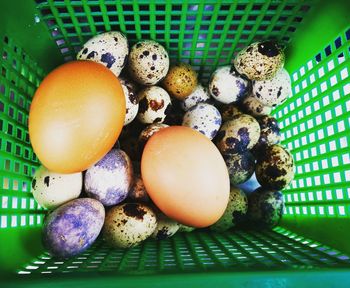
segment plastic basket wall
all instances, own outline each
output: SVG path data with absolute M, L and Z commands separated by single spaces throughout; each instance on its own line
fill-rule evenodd
M 175 276 L 181 273 L 203 285 L 209 285 L 206 277 L 212 276 L 227 282 L 219 272 L 227 272 L 243 285 L 238 275 L 250 275 L 260 279 L 256 271 L 269 271 L 269 278 L 276 271 L 309 271 L 310 276 L 315 269 L 350 268 L 350 260 L 345 254 L 350 252 L 346 228 L 350 228 L 350 148 L 349 49 L 350 29 L 344 25 L 325 40 L 318 39 L 310 48 L 314 53 L 298 53 L 298 42 L 308 19 L 315 16 L 313 9 L 320 9 L 320 1 L 245 1 L 36 1 L 20 1 L 23 6 L 19 11 L 30 18 L 39 38 L 36 49 L 32 47 L 33 43 L 24 43 L 29 36 L 23 31 L 9 33 L 5 28 L 0 46 L 1 59 L 0 92 L 0 236 L 0 259 L 7 278 L 13 272 L 21 273 L 12 280 L 37 279 L 25 284 L 44 285 L 40 278 L 30 278 L 36 275 L 73 273 L 83 278 L 98 272 L 105 273 L 90 279 L 91 286 L 116 275 L 120 278 L 136 274 L 139 278 L 127 278 L 125 284 L 138 282 L 142 287 L 151 284 L 141 278 L 146 275 L 161 282 L 164 274 L 175 281 L 184 276 Z M 296 178 L 284 192 L 286 203 L 285 215 L 280 227 L 266 232 L 247 231 L 219 233 L 200 231 L 188 234 L 177 234 L 173 238 L 159 242 L 148 240 L 140 246 L 128 250 L 107 248 L 100 240 L 91 249 L 72 259 L 64 261 L 51 258 L 40 246 L 40 230 L 45 212 L 34 200 L 30 192 L 31 177 L 38 163 L 29 143 L 27 125 L 30 102 L 36 88 L 54 63 L 72 60 L 84 42 L 93 35 L 110 30 L 119 30 L 126 33 L 131 44 L 140 39 L 154 39 L 165 45 L 173 62 L 181 60 L 194 66 L 204 83 L 217 66 L 228 64 L 235 53 L 253 41 L 264 39 L 274 39 L 295 49 L 287 53 L 287 68 L 291 74 L 294 96 L 273 111 L 282 128 L 282 141 L 291 151 L 296 161 Z M 328 283 L 318 273 L 314 283 Z M 292 283 L 297 285 L 303 276 L 299 273 Z M 198 278 L 192 273 L 211 271 Z M 14 4 L 6 4 L 14 11 Z M 334 274 L 341 280 L 342 274 Z M 67 281 L 74 281 L 70 275 Z M 338 11 L 344 8 L 338 5 Z M 47 63 L 49 57 L 53 62 Z

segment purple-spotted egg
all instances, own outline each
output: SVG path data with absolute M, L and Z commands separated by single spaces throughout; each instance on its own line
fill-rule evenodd
M 186 111 L 187 111 L 192 107 L 202 102 L 208 102 L 210 98 L 210 95 L 207 88 L 202 86 L 201 84 L 198 84 L 194 91 L 182 101 L 181 101 L 180 105 L 183 110 Z
M 283 68 L 279 70 L 273 78 L 268 80 L 253 81 L 253 94 L 256 99 L 264 105 L 267 106 L 274 107 L 283 102 L 290 96 L 292 95 L 291 84 L 289 73 Z
M 158 213 L 157 214 L 157 226 L 152 235 L 152 239 L 153 238 L 157 240 L 161 240 L 166 239 L 171 237 L 179 230 L 180 224 L 174 220 L 168 217 L 164 214 L 160 212 Z
M 259 100 L 252 95 L 250 95 L 246 97 L 241 101 L 242 110 L 248 114 L 253 116 L 254 117 L 262 116 L 265 115 L 269 115 L 271 112 L 272 108 L 268 106 L 263 105 Z
M 251 80 L 263 80 L 270 79 L 275 76 L 278 70 L 282 68 L 284 64 L 285 56 L 283 51 L 280 46 L 276 43 L 271 41 L 267 41 L 263 42 L 256 42 L 251 44 L 238 53 L 233 62 L 236 69 L 240 74 L 244 75 Z
M 115 205 L 121 202 L 126 198 L 133 183 L 133 170 L 131 161 L 127 154 L 123 151 L 118 149 L 113 149 L 105 155 L 102 159 L 91 167 L 86 171 L 84 184 L 86 193 L 90 197 L 98 200 L 105 206 L 110 206 Z
M 209 84 L 209 91 L 212 97 L 216 100 L 222 103 L 227 104 L 236 102 L 243 98 L 250 90 L 250 84 L 248 80 L 239 75 L 233 66 L 228 65 L 218 68 L 212 75 Z
M 130 51 L 129 57 L 129 61 L 128 65 L 129 73 L 134 80 L 143 85 L 155 85 L 160 81 L 167 75 L 169 68 L 169 57 L 167 52 L 163 46 L 157 42 L 150 40 L 142 40 L 133 45 Z
M 222 122 L 220 113 L 216 107 L 210 104 L 204 103 L 200 103 L 192 107 L 185 113 L 182 124 L 184 126 L 189 127 L 201 133 L 207 137 L 211 140 L 215 137 L 220 128 Z
M 126 104 L 126 113 L 124 122 L 124 126 L 132 122 L 136 117 L 138 112 L 139 106 L 137 95 L 137 88 L 136 84 L 129 80 L 125 78 L 121 77 L 119 77 L 120 83 L 122 87 L 125 96 Z
M 103 230 L 103 236 L 106 242 L 112 247 L 127 248 L 132 247 L 137 245 L 152 235 L 157 226 L 157 221 L 156 214 L 146 205 L 139 203 L 124 203 L 126 204 L 119 205 L 112 208 L 107 212 L 105 223 Z
M 253 175 L 255 168 L 255 159 L 253 155 L 250 151 L 246 151 L 246 152 L 238 154 L 230 154 L 224 155 L 224 159 L 229 172 L 230 180 L 231 185 L 236 185 L 241 184 L 247 181 Z
M 146 124 L 157 123 L 161 123 L 165 120 L 166 116 L 170 113 L 172 104 L 171 105 L 171 100 L 169 95 L 163 88 L 156 86 L 152 86 L 144 89 L 140 91 L 138 95 L 139 103 L 139 107 L 138 120 L 142 123 Z
M 78 254 L 84 251 L 92 245 L 98 236 L 102 228 L 105 218 L 105 211 L 103 206 L 98 200 L 87 198 L 80 198 L 71 201 L 59 207 L 51 213 L 47 215 L 44 222 L 43 229 L 43 244 L 54 257 L 67 258 Z
M 77 60 L 88 60 L 96 62 L 102 64 L 108 68 L 118 77 L 126 64 L 128 57 L 129 50 L 127 38 L 121 32 L 113 31 L 110 32 L 106 32 L 95 36 L 86 42 L 78 53 L 77 56 Z

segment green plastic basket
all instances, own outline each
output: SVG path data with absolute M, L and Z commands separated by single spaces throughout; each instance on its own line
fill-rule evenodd
M 87 287 L 108 286 L 133 287 L 195 286 L 216 287 L 223 285 L 250 287 L 323 287 L 327 286 L 350 287 L 350 192 L 350 89 L 349 72 L 350 6 L 348 1 L 299 1 L 295 0 L 181 1 L 112 1 L 25 0 L 19 1 L 0 1 L 0 51 L 1 55 L 0 98 L 0 286 L 20 286 L 61 287 L 66 284 Z M 191 63 L 205 82 L 216 67 L 229 63 L 236 52 L 253 41 L 264 39 L 275 39 L 286 45 L 287 60 L 286 67 L 292 78 L 293 96 L 272 112 L 282 127 L 282 143 L 290 149 L 296 161 L 296 176 L 291 185 L 283 191 L 286 203 L 285 214 L 280 226 L 271 231 L 231 231 L 224 233 L 201 231 L 177 234 L 171 239 L 160 241 L 148 240 L 139 246 L 128 250 L 108 248 L 101 240 L 83 254 L 68 260 L 58 260 L 50 257 L 41 246 L 40 233 L 45 211 L 34 200 L 30 192 L 31 177 L 39 163 L 31 147 L 27 130 L 28 112 L 33 93 L 45 75 L 53 68 L 63 62 L 72 60 L 82 44 L 93 35 L 110 30 L 119 30 L 126 33 L 132 45 L 139 39 L 154 39 L 165 45 L 173 62 L 180 60 Z

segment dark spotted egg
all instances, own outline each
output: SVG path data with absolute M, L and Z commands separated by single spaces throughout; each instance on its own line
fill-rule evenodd
M 126 203 L 112 208 L 107 213 L 103 230 L 103 236 L 106 242 L 113 247 L 126 248 L 132 247 L 137 245 L 152 235 L 157 226 L 156 214 L 146 205 L 139 203 Z
M 204 103 L 200 103 L 192 107 L 185 113 L 182 124 L 184 126 L 189 127 L 201 133 L 206 136 L 211 140 L 215 137 L 220 128 L 222 122 L 220 113 L 216 107 L 210 104 Z
M 282 193 L 279 191 L 271 190 L 260 187 L 250 194 L 248 198 L 248 216 L 253 225 L 254 228 L 262 229 L 265 228 L 272 228 L 278 224 L 283 214 L 284 206 L 284 201 Z
M 157 42 L 150 40 L 142 40 L 133 45 L 130 51 L 129 58 L 128 68 L 131 76 L 134 80 L 143 85 L 155 85 L 160 81 L 166 76 L 169 69 L 169 57 L 167 52 L 163 46 Z
M 262 187 L 271 189 L 280 190 L 286 187 L 293 180 L 294 176 L 294 163 L 292 155 L 283 147 L 277 144 L 276 145 L 268 146 L 266 149 L 264 154 L 259 158 L 258 157 L 255 170 L 256 176 L 258 181 Z
M 134 182 L 132 187 L 130 191 L 129 192 L 129 196 L 128 194 L 129 199 L 138 202 L 150 202 L 150 199 L 143 182 L 141 175 L 135 173 Z
M 152 239 L 153 238 L 160 240 L 166 239 L 172 237 L 179 229 L 180 225 L 179 223 L 160 212 L 161 213 L 157 213 L 157 226 L 152 235 Z
M 187 111 L 192 107 L 202 102 L 208 102 L 210 98 L 210 95 L 207 88 L 202 86 L 201 84 L 198 84 L 194 91 L 188 96 L 180 103 L 181 107 L 184 111 Z
M 102 64 L 108 68 L 118 77 L 126 64 L 128 57 L 129 49 L 127 39 L 123 33 L 115 31 L 112 31 L 101 34 L 95 36 L 86 42 L 78 53 L 77 56 L 77 60 L 90 60 Z
M 239 154 L 232 154 L 224 155 L 224 159 L 227 166 L 230 178 L 230 181 L 231 185 L 237 185 L 245 182 L 253 175 L 255 168 L 255 159 L 253 155 L 250 151 L 246 151 L 246 152 Z
M 156 86 L 151 86 L 144 89 L 140 91 L 138 95 L 139 103 L 139 112 L 137 117 L 140 122 L 145 124 L 158 123 L 162 123 L 171 110 L 171 100 L 169 95 L 163 88 Z
M 248 95 L 250 96 L 245 97 L 242 102 L 241 104 L 242 108 L 242 110 L 248 114 L 253 116 L 256 117 L 264 115 L 269 115 L 271 112 L 272 108 L 268 106 L 263 105 L 259 100 L 252 95 Z
M 212 75 L 209 84 L 209 91 L 212 97 L 219 102 L 226 104 L 233 103 L 238 101 L 244 97 L 249 91 L 251 86 L 248 80 L 239 75 L 233 66 L 228 65 L 218 68 Z
M 136 84 L 126 78 L 120 77 L 119 78 L 125 97 L 126 103 L 126 114 L 124 122 L 124 126 L 132 122 L 136 117 L 138 112 L 139 106 L 137 95 L 137 88 Z
M 269 41 L 259 42 L 253 43 L 248 46 L 238 53 L 233 62 L 236 69 L 239 73 L 246 76 L 251 80 L 263 80 L 270 79 L 275 76 L 278 70 L 282 68 L 284 64 L 285 56 L 283 50 L 275 42 Z
M 218 148 L 222 154 L 236 154 L 243 153 L 252 148 L 257 142 L 260 136 L 260 128 L 259 124 L 252 116 L 245 114 L 240 114 L 235 116 L 230 120 L 225 122 L 220 129 L 216 137 L 216 143 Z
M 257 81 L 253 81 L 253 94 L 256 99 L 264 105 L 267 106 L 274 107 L 283 102 L 290 96 L 292 95 L 291 84 L 289 73 L 283 68 L 277 72 L 277 73 L 272 79 L 266 80 Z
M 232 119 L 233 117 L 237 115 L 242 114 L 242 112 L 239 107 L 235 104 L 227 104 L 229 105 L 224 105 L 221 107 L 219 109 L 220 112 L 222 117 L 222 121 L 225 122 Z
M 86 192 L 89 197 L 99 200 L 104 206 L 110 206 L 115 205 L 121 202 L 126 198 L 133 183 L 133 170 L 131 160 L 125 152 L 119 149 L 113 149 L 105 155 L 102 159 L 86 171 L 84 184 Z
M 210 228 L 215 231 L 222 232 L 234 227 L 238 224 L 245 220 L 245 216 L 248 210 L 248 202 L 247 197 L 243 191 L 239 188 L 231 187 L 230 192 L 229 203 L 228 201 L 227 207 L 224 213 L 220 219 L 214 224 Z
M 50 171 L 46 168 L 44 166 L 40 166 L 36 171 L 33 177 L 31 191 L 36 201 L 43 207 L 49 209 L 54 209 L 68 201 L 78 198 L 81 192 L 83 180 L 82 179 L 82 173 L 64 174 L 57 173 Z

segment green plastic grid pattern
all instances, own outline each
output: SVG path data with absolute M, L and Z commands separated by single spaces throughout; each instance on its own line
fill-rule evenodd
M 289 215 L 311 215 L 319 217 L 350 218 L 350 133 L 350 83 L 349 79 L 350 37 L 350 29 L 346 29 L 318 54 L 292 74 L 293 97 L 275 109 L 274 114 L 278 120 L 282 130 L 282 143 L 288 147 L 294 156 L 296 167 L 296 175 L 291 185 L 283 191 L 286 202 L 285 217 Z
M 2 56 L 0 60 L 1 71 L 0 80 L 0 114 L 1 112 L 0 124 L 0 229 L 22 226 L 28 226 L 41 225 L 43 217 L 42 209 L 34 200 L 30 191 L 31 177 L 38 164 L 38 161 L 30 145 L 27 127 L 29 106 L 33 95 L 41 80 L 44 76 L 43 70 L 29 57 L 24 52 L 11 38 L 6 36 L 1 40 L 0 47 L 0 52 Z
M 158 241 L 149 239 L 139 246 L 129 249 L 112 249 L 100 241 L 84 253 L 68 260 L 56 259 L 45 253 L 18 271 L 19 274 L 47 274 L 94 271 L 141 275 L 141 274 L 191 272 L 220 270 L 221 271 L 234 269 L 234 271 L 288 269 L 307 269 L 333 267 L 350 267 L 350 258 L 328 247 L 304 238 L 282 228 L 277 228 L 276 231 L 268 231 L 262 232 L 252 231 L 248 232 L 240 231 L 235 232 L 215 233 L 208 231 L 196 231 L 189 233 L 179 233 L 169 239 Z
M 295 0 L 281 1 L 250 1 L 246 0 L 236 1 L 190 1 L 162 1 L 160 5 L 154 1 L 109 1 L 37 1 L 42 20 L 46 23 L 51 35 L 58 46 L 66 61 L 72 60 L 86 40 L 99 33 L 112 30 L 121 31 L 127 34 L 129 42 L 133 44 L 140 39 L 152 39 L 160 41 L 168 49 L 171 60 L 189 62 L 199 72 L 199 76 L 203 81 L 207 80 L 218 65 L 229 64 L 234 53 L 252 42 L 266 38 L 275 39 L 282 43 L 287 44 L 311 7 L 312 1 L 299 1 Z

